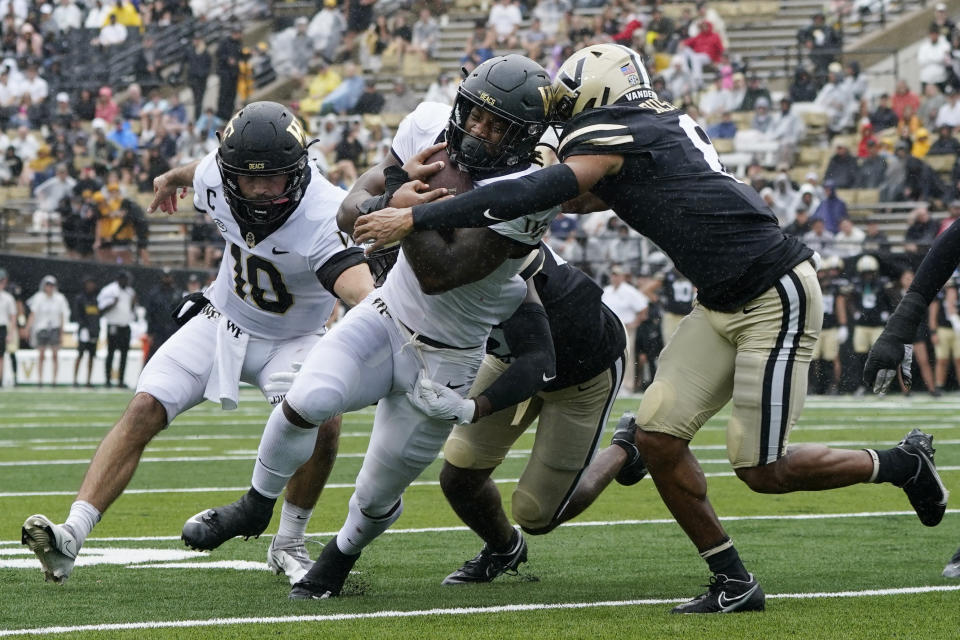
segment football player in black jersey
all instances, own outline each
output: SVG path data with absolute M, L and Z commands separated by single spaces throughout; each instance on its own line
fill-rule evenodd
M 960 276 L 956 271 L 939 292 L 929 308 L 928 321 L 931 341 L 934 347 L 935 355 L 935 389 L 940 395 L 945 387 L 951 358 L 954 363 L 955 371 L 960 372 L 960 317 L 957 313 L 958 287 L 960 283 Z
M 887 320 L 895 305 L 892 302 L 892 285 L 888 279 L 879 274 L 879 261 L 871 255 L 863 255 L 857 260 L 855 268 L 858 275 L 851 284 L 849 298 L 853 313 L 853 349 L 858 361 L 858 369 L 861 373 L 870 348 L 879 337 Z M 859 395 L 866 391 L 864 386 L 857 389 Z
M 829 376 L 823 371 L 827 362 L 833 372 L 826 391 L 831 395 L 837 395 L 842 373 L 842 364 L 840 356 L 840 348 L 849 338 L 847 307 L 847 299 L 850 293 L 849 282 L 841 276 L 843 261 L 837 256 L 831 256 L 823 259 L 818 271 L 823 299 L 824 315 L 821 333 L 813 351 L 812 358 L 814 365 L 812 378 L 817 382 L 816 387 L 822 388 L 822 381 Z
M 945 511 L 947 494 L 934 468 L 931 438 L 917 429 L 889 450 L 838 450 L 819 445 L 787 446 L 787 438 L 804 402 L 810 356 L 822 323 L 822 300 L 811 250 L 781 231 L 773 214 L 752 188 L 726 173 L 708 137 L 691 117 L 657 98 L 638 53 L 618 45 L 594 45 L 578 51 L 563 63 L 554 81 L 554 114 L 565 124 L 558 148 L 560 163 L 521 179 L 498 182 L 495 189 L 479 188 L 451 199 L 407 209 L 379 211 L 357 221 L 355 236 L 359 242 L 373 240 L 372 248 L 416 230 L 487 225 L 567 200 L 588 191 L 605 201 L 630 226 L 651 238 L 698 288 L 698 303 L 662 354 L 659 369 L 637 412 L 637 444 L 662 497 L 714 574 L 707 592 L 673 609 L 680 614 L 762 610 L 766 602 L 758 581 L 747 571 L 708 500 L 704 475 L 688 443 L 706 420 L 733 399 L 733 412 L 727 428 L 728 456 L 738 476 L 754 491 L 771 493 L 834 488 L 864 482 L 891 482 L 904 488 L 924 525 L 938 525 Z

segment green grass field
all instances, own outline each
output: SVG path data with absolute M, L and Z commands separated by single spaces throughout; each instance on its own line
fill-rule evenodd
M 544 537 L 529 539 L 529 561 L 517 576 L 505 576 L 486 586 L 440 587 L 441 578 L 477 553 L 482 543 L 459 522 L 439 491 L 437 462 L 407 491 L 403 518 L 364 552 L 342 598 L 326 601 L 288 601 L 288 582 L 266 570 L 265 555 L 270 538 L 230 541 L 209 555 L 189 551 L 178 538 L 184 520 L 202 509 L 232 501 L 246 489 L 267 408 L 253 391 L 243 391 L 240 409 L 226 414 L 208 403 L 184 415 L 151 444 L 127 493 L 116 502 L 88 539 L 72 577 L 62 586 L 44 583 L 38 561 L 19 541 L 21 523 L 37 511 L 62 523 L 96 445 L 129 400 L 129 391 L 4 390 L 0 399 L 0 635 L 37 634 L 87 638 L 279 637 L 556 638 L 957 638 L 960 634 L 960 582 L 939 575 L 960 542 L 960 510 L 951 509 L 938 528 L 922 527 L 899 488 L 863 485 L 831 492 L 768 496 L 753 494 L 730 472 L 723 443 L 726 412 L 709 422 L 693 445 L 709 477 L 711 499 L 750 570 L 757 574 L 768 596 L 766 613 L 700 617 L 670 616 L 670 606 L 699 593 L 708 576 L 705 565 L 666 511 L 649 479 L 629 489 L 613 484 L 582 517 Z M 885 446 L 895 442 L 917 425 L 934 433 L 938 464 L 948 487 L 960 497 L 960 396 L 932 399 L 921 397 L 811 399 L 791 442 L 821 442 L 841 447 Z M 369 436 L 372 410 L 345 415 L 340 457 L 311 522 L 312 554 L 340 527 Z M 507 502 L 533 440 L 528 432 L 496 475 Z M 618 410 L 633 408 L 636 400 L 620 400 Z

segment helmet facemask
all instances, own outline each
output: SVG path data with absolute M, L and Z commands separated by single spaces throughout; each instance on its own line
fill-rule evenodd
M 305 152 L 302 157 L 293 165 L 266 173 L 262 171 L 248 169 L 227 165 L 218 154 L 217 161 L 223 183 L 225 198 L 235 218 L 258 231 L 272 227 L 276 228 L 292 213 L 299 204 L 309 182 L 310 173 L 307 167 L 307 156 Z M 247 197 L 242 194 L 239 184 L 239 176 L 268 177 L 277 175 L 286 175 L 285 187 L 281 194 L 260 199 Z
M 546 122 L 531 122 L 520 120 L 466 92 L 461 91 L 456 98 L 447 127 L 448 153 L 452 161 L 472 172 L 480 172 L 520 167 L 534 158 L 534 149 L 547 127 Z M 506 129 L 498 142 L 476 136 L 468 131 L 467 121 L 473 108 L 480 108 L 505 121 Z

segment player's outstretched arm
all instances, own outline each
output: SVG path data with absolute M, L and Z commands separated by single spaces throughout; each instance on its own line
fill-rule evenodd
M 870 350 L 864 368 L 864 382 L 878 393 L 883 393 L 895 377 L 899 367 L 908 387 L 909 365 L 912 355 L 912 346 L 918 325 L 923 319 L 928 306 L 960 262 L 960 225 L 954 223 L 938 237 L 919 267 L 913 282 L 887 323 L 880 337 Z
M 147 213 L 152 213 L 159 210 L 169 214 L 176 213 L 178 206 L 178 200 L 186 197 L 188 187 L 192 187 L 196 170 L 200 163 L 200 159 L 189 164 L 172 169 L 156 177 L 153 183 L 155 195 L 153 200 L 147 208 Z
M 368 251 L 396 242 L 415 230 L 439 230 L 484 227 L 563 204 L 590 190 L 603 176 L 619 171 L 623 158 L 617 155 L 572 156 L 564 162 L 519 178 L 499 181 L 454 197 L 404 209 L 387 209 L 365 215 L 358 219 L 354 231 L 355 240 L 361 243 L 372 242 Z

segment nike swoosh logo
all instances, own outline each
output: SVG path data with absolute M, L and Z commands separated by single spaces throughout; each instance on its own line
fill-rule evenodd
M 279 250 L 275 247 L 272 248 L 272 253 L 275 255 L 282 255 L 287 254 L 290 252 L 288 251 L 281 251 Z
M 501 222 L 506 220 L 494 216 L 490 214 L 490 210 L 489 208 L 484 211 L 482 215 L 486 218 L 495 221 Z
M 597 382 L 586 386 L 580 385 L 578 385 L 578 391 L 582 392 L 591 389 L 601 383 Z
M 556 374 L 552 376 L 549 377 L 545 374 L 542 375 L 543 382 L 549 382 L 553 380 L 557 377 Z
M 725 592 L 721 592 L 718 597 L 718 604 L 724 612 L 729 612 L 735 610 L 740 606 L 759 588 L 759 584 L 756 584 L 748 591 L 734 598 L 727 598 Z
M 451 390 L 455 390 L 461 388 L 465 386 L 465 383 L 457 385 L 452 385 L 449 381 L 445 386 Z
M 749 308 L 743 308 L 743 310 L 742 310 L 744 314 L 747 314 L 758 309 L 762 307 L 762 303 L 761 305 L 757 305 L 753 307 Z

